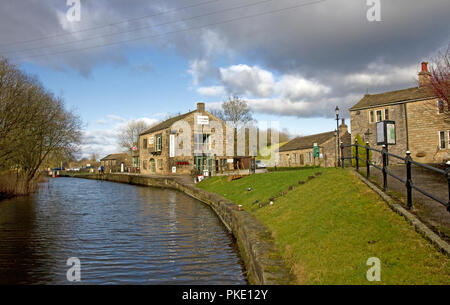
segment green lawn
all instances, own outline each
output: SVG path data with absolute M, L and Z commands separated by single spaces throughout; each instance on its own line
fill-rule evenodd
M 271 230 L 280 252 L 291 267 L 299 284 L 372 284 L 366 280 L 366 273 L 369 268 L 365 263 L 369 257 L 378 257 L 381 262 L 381 284 L 450 284 L 450 259 L 435 249 L 428 241 L 423 238 L 400 216 L 395 213 L 374 193 L 347 170 L 335 169 L 306 169 L 295 171 L 277 172 L 254 175 L 230 182 L 223 177 L 214 177 L 199 184 L 199 187 L 219 194 L 238 204 L 242 204 L 246 210 L 251 211 L 255 200 L 265 202 L 281 191 L 286 191 L 292 185 L 296 185 L 295 189 L 276 199 L 274 205 L 261 208 L 253 212 L 257 218 Z M 305 180 L 319 171 L 323 174 L 302 185 L 298 185 L 298 180 Z M 252 191 L 248 192 L 247 187 L 253 187 Z

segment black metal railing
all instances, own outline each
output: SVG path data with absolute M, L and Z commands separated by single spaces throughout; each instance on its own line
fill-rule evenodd
M 409 151 L 406 152 L 406 156 L 404 157 L 389 152 L 384 144 L 381 150 L 370 147 L 367 141 L 365 146 L 355 141 L 355 144 L 345 145 L 341 142 L 340 144 L 341 156 L 341 167 L 345 168 L 345 160 L 350 160 L 350 165 L 355 160 L 356 169 L 359 173 L 360 166 L 359 161 L 365 162 L 366 172 L 366 176 L 369 180 L 371 171 L 371 167 L 375 168 L 381 171 L 382 175 L 382 187 L 385 192 L 388 187 L 388 176 L 390 176 L 404 184 L 406 189 L 407 197 L 407 205 L 408 209 L 412 209 L 412 190 L 415 190 L 437 202 L 445 206 L 450 213 L 450 167 L 447 162 L 447 168 L 444 170 L 425 164 L 417 162 L 413 160 Z M 414 165 L 444 176 L 448 185 L 448 201 L 443 200 L 435 195 L 428 192 L 412 182 L 412 165 Z M 396 175 L 388 169 L 389 159 L 391 157 L 398 159 L 405 163 L 406 179 L 404 179 Z M 370 153 L 372 152 L 381 153 L 381 166 L 378 165 L 370 161 Z M 355 153 L 352 152 L 350 157 L 346 157 L 344 154 L 344 148 L 349 148 L 355 148 Z M 365 159 L 359 156 L 360 149 L 365 150 Z

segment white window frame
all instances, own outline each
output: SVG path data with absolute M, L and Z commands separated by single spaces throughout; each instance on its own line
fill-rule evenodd
M 377 109 L 375 112 L 375 121 L 378 122 L 383 121 L 383 111 L 384 113 L 383 109 Z M 381 114 L 381 120 L 378 120 L 378 116 L 377 113 L 380 112 Z

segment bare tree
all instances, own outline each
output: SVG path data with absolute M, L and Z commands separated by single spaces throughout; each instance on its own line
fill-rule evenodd
M 131 120 L 127 125 L 123 127 L 119 130 L 118 139 L 118 143 L 122 148 L 128 152 L 130 152 L 134 146 L 138 146 L 138 141 L 139 135 L 151 126 L 143 120 Z
M 48 160 L 70 155 L 76 150 L 81 137 L 81 121 L 75 114 L 66 110 L 61 99 L 56 97 L 45 89 L 36 79 L 25 74 L 9 63 L 6 59 L 0 58 L 0 168 L 8 174 L 12 171 L 16 172 L 16 186 L 21 183 L 20 193 L 29 193 L 32 189 L 41 167 L 48 164 Z
M 253 120 L 252 113 L 248 106 L 246 101 L 243 100 L 237 96 L 229 97 L 228 101 L 223 102 L 221 106 L 223 110 L 215 110 L 211 112 L 214 115 L 222 120 L 227 122 L 231 122 L 232 127 L 237 128 L 241 125 L 245 124 Z
M 450 93 L 450 42 L 448 46 L 445 50 L 439 52 L 432 61 L 432 65 L 430 70 L 431 76 L 428 88 L 433 92 L 433 94 L 444 101 L 447 106 L 447 118 L 450 117 L 450 103 L 449 99 Z

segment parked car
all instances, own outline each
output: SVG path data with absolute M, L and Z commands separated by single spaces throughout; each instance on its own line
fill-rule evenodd
M 256 160 L 256 168 L 258 169 L 262 169 L 266 168 L 266 165 L 260 160 Z

